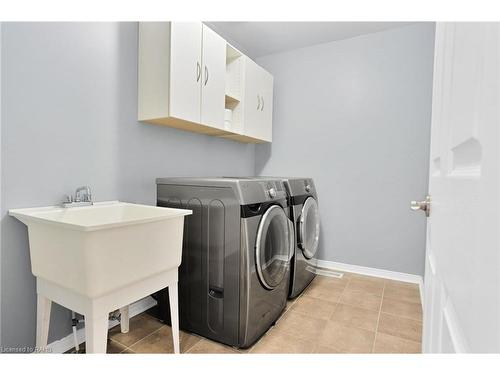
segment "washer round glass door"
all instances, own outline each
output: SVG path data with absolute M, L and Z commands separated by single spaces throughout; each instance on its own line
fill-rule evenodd
M 258 227 L 256 243 L 256 266 L 258 275 L 263 285 L 268 289 L 273 289 L 281 283 L 286 274 L 291 256 L 291 244 L 293 240 L 293 233 L 292 224 L 285 213 L 282 207 L 275 205 L 271 205 L 267 210 L 262 217 Z
M 300 247 L 304 255 L 308 259 L 314 257 L 318 248 L 320 228 L 319 212 L 317 202 L 313 197 L 310 197 L 304 202 L 298 225 L 299 225 L 298 232 L 299 247 Z

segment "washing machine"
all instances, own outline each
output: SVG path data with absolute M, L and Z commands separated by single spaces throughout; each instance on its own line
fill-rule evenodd
M 320 224 L 317 192 L 312 178 L 294 177 L 269 177 L 257 177 L 272 180 L 280 179 L 284 184 L 289 199 L 290 209 L 290 218 L 294 224 L 295 237 L 294 248 L 294 252 L 291 263 L 289 298 L 296 298 L 306 288 L 315 277 L 316 261 L 316 254 L 319 242 Z
M 289 289 L 290 275 L 290 263 L 295 245 L 293 224 L 291 220 L 286 189 L 282 180 L 219 177 L 215 178 L 157 178 L 157 202 L 158 206 L 190 208 L 193 212 L 185 221 L 182 261 L 179 271 L 179 312 L 181 329 L 236 347 L 246 348 L 258 340 L 279 317 L 285 308 Z

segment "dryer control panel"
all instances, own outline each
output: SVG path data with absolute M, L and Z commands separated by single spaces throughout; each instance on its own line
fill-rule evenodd
M 285 196 L 285 191 L 284 186 L 282 181 L 266 181 L 261 183 L 264 189 L 266 194 L 266 198 L 273 200 Z

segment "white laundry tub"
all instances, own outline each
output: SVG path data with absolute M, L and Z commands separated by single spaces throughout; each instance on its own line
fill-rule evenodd
M 49 207 L 10 210 L 9 214 L 15 217 L 27 225 L 29 237 L 32 273 L 38 278 L 46 280 L 89 298 L 96 298 L 159 273 L 177 268 L 181 263 L 184 216 L 191 214 L 190 210 L 176 209 L 133 204 L 114 201 L 97 203 L 91 206 L 67 208 Z

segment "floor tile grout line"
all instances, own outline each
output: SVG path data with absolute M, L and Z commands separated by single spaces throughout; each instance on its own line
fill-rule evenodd
M 114 341 L 113 342 L 125 347 L 127 349 L 129 349 L 131 345 L 129 346 L 126 345 L 110 337 L 109 336 L 108 334 L 108 338 L 110 341 Z
M 286 306 L 283 312 L 280 317 L 277 321 L 281 319 L 287 312 L 291 310 L 292 306 L 298 301 L 311 286 L 314 280 L 312 280 L 307 286 L 299 295 L 294 298 L 288 307 Z M 287 302 L 288 300 L 288 295 L 287 297 Z
M 424 321 L 416 319 L 407 317 L 408 316 L 398 314 L 390 313 L 385 311 L 381 311 L 381 313 L 395 317 L 401 318 L 409 320 L 420 323 L 424 323 L 422 322 Z
M 346 291 L 351 281 L 350 276 L 348 279 L 347 277 L 347 282 L 342 292 L 338 298 L 334 309 L 331 315 L 328 320 L 330 321 L 334 321 L 332 319 L 337 309 L 339 304 L 342 297 Z M 336 345 L 334 345 L 334 348 L 337 350 L 341 351 L 341 349 Z M 343 274 L 344 276 L 342 277 L 345 277 L 345 275 Z
M 233 352 L 233 353 L 230 354 L 241 354 L 241 352 L 237 349 L 236 348 L 226 344 L 207 338 L 199 336 L 195 334 L 191 334 L 201 339 L 197 342 L 187 350 L 184 354 L 197 354 L 191 352 L 193 348 L 194 348 L 199 344 L 203 342 L 203 340 L 207 341 L 216 345 L 219 345 Z M 199 353 L 202 354 L 218 354 L 216 353 Z
M 198 341 L 189 348 L 184 354 L 188 354 L 190 351 L 204 340 L 213 343 L 227 347 L 232 350 L 234 351 L 233 347 L 230 346 L 216 341 L 206 337 L 201 336 L 195 333 L 188 332 L 188 334 L 197 338 L 198 338 Z M 213 354 L 211 353 L 203 353 L 206 354 Z
M 282 319 L 285 315 L 285 314 L 289 312 L 293 306 L 294 305 L 303 297 L 308 289 L 310 289 L 314 281 L 314 278 L 299 295 L 294 298 L 292 303 L 287 307 L 286 307 L 284 311 L 277 321 L 275 322 L 277 322 Z
M 127 346 L 121 342 L 110 337 L 109 332 L 108 334 L 108 338 L 109 340 L 119 344 L 120 345 L 125 347 L 125 348 L 122 352 L 128 349 L 132 351 L 133 351 L 130 347 L 154 333 L 165 326 L 165 324 L 162 324 L 161 326 L 153 331 L 149 334 L 138 340 Z M 138 315 L 139 316 L 144 314 L 149 315 L 145 312 L 143 312 Z M 154 318 L 151 320 L 155 321 L 160 322 L 158 319 Z M 124 333 L 125 335 L 130 332 Z M 148 317 L 152 318 L 151 316 Z
M 134 351 L 128 347 L 126 347 L 126 348 L 118 353 L 119 354 L 125 353 L 127 350 L 133 353 L 135 353 L 135 351 Z
M 348 287 L 351 281 L 350 278 L 346 278 L 347 282 L 342 291 L 337 299 L 336 305 L 334 310 L 329 318 L 330 321 L 332 318 L 339 304 L 341 299 Z M 345 277 L 344 275 L 343 277 Z
M 420 302 L 416 302 L 402 299 L 395 298 L 386 296 L 385 298 L 392 301 L 397 302 L 405 303 L 410 304 L 419 305 L 421 308 L 421 304 Z
M 162 325 L 162 326 L 153 331 L 149 334 L 140 339 L 132 344 L 128 347 L 129 349 L 133 346 L 144 340 L 160 330 L 166 326 L 169 326 L 167 325 Z M 180 337 L 180 333 L 179 331 L 179 335 Z M 133 350 L 132 348 L 131 350 Z
M 343 296 L 346 292 L 351 281 L 351 279 L 350 278 L 346 278 L 347 282 L 342 291 L 337 299 L 335 309 L 339 303 L 340 304 L 346 305 L 352 307 L 363 309 L 371 311 L 376 311 L 365 307 L 357 305 L 351 303 L 343 302 L 341 300 Z M 350 291 L 366 293 L 376 297 L 380 297 L 381 301 L 378 310 L 380 310 L 380 306 L 382 302 L 382 296 L 378 296 L 377 294 L 365 291 L 366 290 L 359 290 L 355 289 Z M 385 287 L 385 281 L 384 283 L 384 289 Z M 320 300 L 322 299 L 320 298 L 316 298 Z M 314 298 L 316 297 L 311 297 Z
M 375 332 L 373 341 L 372 346 L 371 353 L 375 352 L 374 351 L 376 341 L 378 332 L 380 319 L 384 297 L 385 290 L 386 284 L 388 282 L 384 281 L 384 285 L 383 287 L 382 294 L 380 302 L 379 310 L 378 314 L 377 323 L 375 328 Z
M 129 350 L 134 351 L 132 350 L 131 350 L 129 346 L 127 346 L 122 343 L 118 341 L 113 339 L 114 338 L 109 337 L 109 333 L 108 335 L 108 339 L 109 341 L 113 341 L 114 343 L 119 345 L 120 346 L 124 349 L 119 352 L 115 354 L 119 354 L 125 352 L 123 351 Z M 80 344 L 78 345 L 82 346 L 80 345 L 87 343 L 84 341 Z M 109 354 L 111 354 L 110 352 Z
M 247 353 L 252 353 L 252 352 L 254 348 L 258 343 L 261 340 L 274 329 L 279 322 L 284 319 L 286 315 L 290 312 L 293 305 L 297 303 L 301 297 L 303 297 L 305 293 L 311 286 L 314 280 L 312 280 L 307 286 L 298 296 L 293 299 L 289 306 L 285 308 L 283 312 L 275 322 L 268 330 L 268 331 L 264 333 L 260 339 L 249 349 Z
M 193 348 L 194 348 L 204 340 L 217 345 L 220 345 L 236 353 L 239 353 L 238 350 L 231 346 L 211 339 L 206 337 L 200 336 L 198 334 L 194 333 L 187 333 L 190 335 L 198 338 L 199 340 L 188 349 L 184 354 L 187 354 L 191 352 Z M 213 353 L 202 353 L 205 354 L 215 354 Z
M 349 306 L 367 310 L 372 311 L 376 311 L 365 307 L 353 304 L 352 303 L 342 302 L 341 299 L 344 294 L 347 290 L 350 283 L 350 279 L 348 279 L 348 281 L 344 289 L 338 299 L 338 304 L 341 304 Z M 355 289 L 350 291 L 365 293 L 376 297 L 380 297 L 381 301 L 380 304 L 381 305 L 383 296 L 378 296 L 377 294 L 369 292 L 362 290 L 358 290 Z M 378 311 L 379 309 L 380 311 L 380 306 L 379 307 Z M 384 285 L 385 287 L 385 282 Z
M 358 305 L 350 303 L 344 302 L 339 301 L 338 304 L 354 308 L 365 310 L 372 312 L 377 312 L 380 310 L 376 309 L 378 310 L 368 308 Z
M 333 310 L 331 314 L 328 318 L 327 321 L 333 321 L 332 319 L 338 306 L 342 296 L 344 294 L 348 287 L 351 281 L 350 278 L 346 278 L 347 282 L 344 286 L 344 288 L 340 294 L 335 305 Z M 314 352 L 316 351 L 318 346 L 319 346 L 319 343 L 316 343 L 313 353 Z M 338 347 L 337 345 L 333 345 L 334 349 L 341 351 Z M 344 278 L 345 277 L 344 272 L 342 278 Z
M 346 285 L 343 287 L 342 291 L 335 301 L 328 300 L 318 297 L 316 297 L 308 295 L 304 295 L 304 293 L 301 294 L 298 298 L 303 296 L 317 300 L 330 303 L 335 304 L 335 307 L 339 302 L 341 297 L 345 291 L 350 280 L 346 279 L 347 281 Z M 330 277 L 328 276 L 322 276 L 325 277 Z M 305 290 L 304 291 L 305 293 Z
M 185 354 L 189 354 L 192 349 L 202 341 L 200 340 L 197 342 L 186 351 Z
M 389 333 L 381 332 L 381 334 L 392 337 L 393 338 L 399 339 L 401 340 L 408 341 L 412 343 L 421 344 L 421 341 L 418 341 L 410 339 L 405 337 L 397 336 L 394 335 Z
M 336 301 L 333 301 L 320 298 L 308 295 L 304 295 L 306 294 L 304 293 L 307 289 L 307 288 L 302 292 L 300 296 L 297 297 L 297 299 L 303 297 L 312 298 L 310 299 L 316 300 L 322 302 L 327 302 L 333 304 L 334 304 L 334 311 L 337 306 L 339 302 L 342 295 L 347 287 L 348 283 L 349 285 L 349 281 L 347 278 L 347 284 L 344 286 L 342 291 Z M 325 320 L 330 320 L 331 316 L 330 316 Z M 327 278 L 330 276 L 322 276 Z M 333 311 L 332 314 L 333 316 Z M 323 318 L 318 318 L 321 319 Z
M 299 301 L 302 297 L 306 296 L 306 292 L 308 290 L 311 288 L 314 281 L 314 278 L 301 293 L 296 297 L 292 303 L 285 311 L 282 315 L 277 321 L 277 323 L 290 311 L 291 311 L 292 306 Z M 329 301 L 327 301 L 335 304 L 334 308 L 334 312 L 340 299 L 340 295 L 335 302 Z M 306 297 L 314 299 L 321 301 L 325 301 L 323 299 L 310 296 Z M 297 313 L 304 316 L 309 317 L 311 317 L 309 315 L 302 313 L 299 311 L 294 311 Z M 347 282 L 342 291 L 341 296 L 345 289 L 349 282 L 349 278 L 346 278 Z M 315 343 L 315 347 L 312 353 L 314 353 L 318 344 L 319 343 Z M 252 352 L 254 347 L 252 347 L 249 351 L 250 354 Z M 328 319 L 321 319 L 324 320 L 329 321 L 331 317 L 326 318 Z M 263 337 L 269 333 L 267 331 L 266 333 Z M 330 277 L 328 276 L 322 276 L 328 278 Z M 316 318 L 319 319 L 321 318 Z
M 108 335 L 108 338 L 109 340 L 115 342 L 113 343 L 119 344 L 119 345 L 124 347 L 124 349 L 118 353 L 123 353 L 126 349 L 131 350 L 129 346 L 125 345 L 124 344 L 119 342 L 120 341 L 115 340 Z
M 344 327 L 360 330 L 372 333 L 375 333 L 375 330 L 371 330 L 363 327 L 346 324 L 345 322 L 331 320 L 331 319 L 320 318 L 312 317 L 304 313 L 300 312 L 295 312 L 298 314 L 303 316 L 304 317 L 308 317 L 317 320 L 324 320 L 324 321 L 336 323 Z

